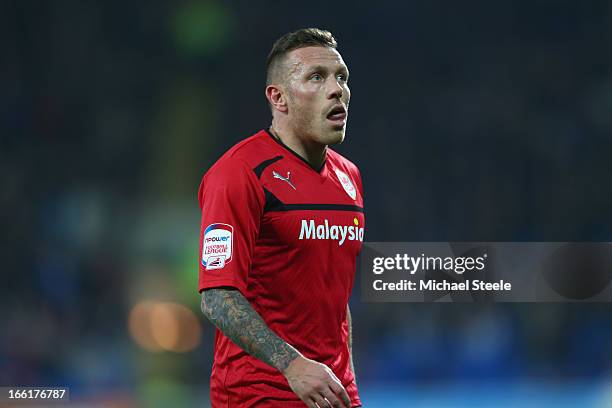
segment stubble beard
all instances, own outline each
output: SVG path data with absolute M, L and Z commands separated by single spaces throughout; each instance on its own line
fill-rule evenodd
M 335 145 L 343 142 L 345 134 L 345 126 L 337 126 L 331 125 L 324 117 L 318 117 L 314 112 L 306 112 L 298 108 L 295 110 L 293 131 L 303 141 L 307 143 L 316 143 L 322 145 Z
M 335 128 L 330 132 L 330 138 L 334 141 L 332 141 L 328 144 L 333 145 L 341 144 L 344 140 L 345 136 L 346 125 Z
M 313 143 L 321 143 L 320 131 L 317 131 L 316 120 L 313 113 L 297 107 L 294 109 L 293 126 L 294 134 L 305 143 L 309 144 Z

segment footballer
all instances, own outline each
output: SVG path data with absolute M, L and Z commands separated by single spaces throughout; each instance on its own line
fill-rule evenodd
M 349 73 L 332 34 L 324 30 L 309 28 L 289 33 L 277 40 L 268 56 L 265 95 L 272 112 L 272 125 L 233 146 L 204 175 L 199 191 L 199 202 L 202 212 L 200 240 L 199 286 L 203 314 L 216 326 L 214 360 L 211 377 L 211 403 L 214 408 L 279 407 L 361 407 L 356 383 L 351 351 L 351 324 L 348 303 L 353 286 L 357 256 L 361 249 L 364 231 L 363 191 L 360 173 L 354 164 L 328 147 L 344 141 L 350 96 L 348 84 Z

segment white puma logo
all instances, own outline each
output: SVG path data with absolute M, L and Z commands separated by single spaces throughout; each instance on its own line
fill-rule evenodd
M 284 177 L 275 171 L 272 171 L 273 177 L 277 179 L 279 179 L 286 182 L 295 190 L 297 190 L 295 186 L 291 183 L 290 178 L 290 171 L 287 172 L 287 177 Z

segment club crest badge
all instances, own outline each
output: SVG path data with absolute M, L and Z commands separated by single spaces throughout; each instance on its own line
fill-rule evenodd
M 349 176 L 345 173 L 338 169 L 335 169 L 335 172 L 338 178 L 344 189 L 351 199 L 355 200 L 356 198 L 356 189 L 351 180 Z

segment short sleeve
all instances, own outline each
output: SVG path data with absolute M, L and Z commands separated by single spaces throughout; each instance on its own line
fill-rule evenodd
M 264 196 L 255 173 L 239 159 L 227 159 L 214 165 L 204 177 L 199 192 L 199 199 L 202 212 L 199 247 L 199 292 L 209 288 L 227 286 L 236 288 L 246 295 L 247 280 L 251 266 L 253 250 L 259 231 L 261 217 L 263 212 Z

